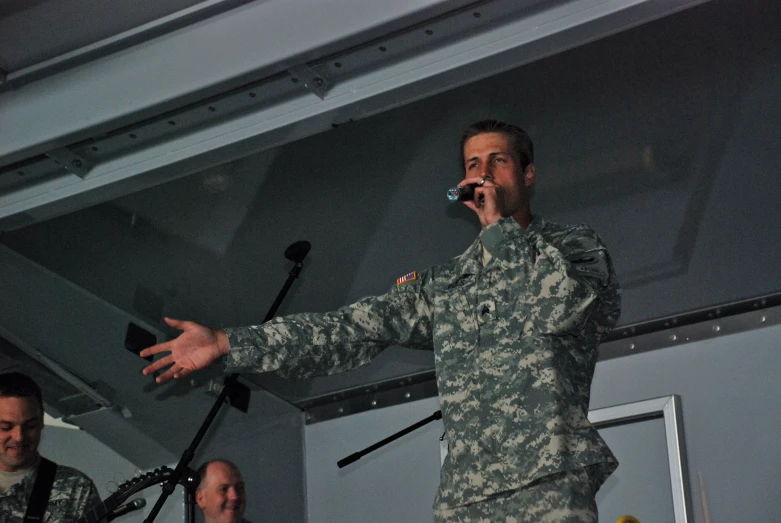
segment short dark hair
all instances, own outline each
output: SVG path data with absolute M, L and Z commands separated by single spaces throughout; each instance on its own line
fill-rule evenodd
M 0 374 L 0 397 L 18 397 L 22 398 L 33 397 L 37 399 L 41 410 L 43 410 L 42 393 L 40 388 L 33 379 L 26 375 L 18 372 L 9 372 Z
M 500 133 L 505 135 L 510 138 L 513 148 L 520 160 L 521 167 L 524 171 L 528 165 L 534 162 L 533 144 L 529 136 L 524 130 L 517 126 L 501 121 L 489 119 L 473 123 L 464 131 L 461 138 L 460 147 L 462 159 L 462 164 L 465 159 L 463 155 L 464 146 L 468 140 L 475 136 L 486 133 Z
M 199 484 L 197 488 L 200 489 L 204 479 L 205 479 L 207 472 L 209 466 L 214 463 L 223 463 L 225 464 L 240 474 L 239 468 L 232 462 L 226 459 L 222 458 L 217 458 L 205 462 L 199 466 L 196 472 L 199 478 Z

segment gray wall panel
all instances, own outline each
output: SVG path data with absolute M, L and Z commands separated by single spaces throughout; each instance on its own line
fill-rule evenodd
M 620 461 L 620 466 L 601 488 L 596 498 L 600 515 L 600 520 L 606 523 L 612 523 L 621 515 L 632 515 L 644 523 L 675 523 L 670 475 L 667 459 L 667 447 L 665 441 L 665 427 L 663 418 L 638 422 L 600 429 L 600 433 Z
M 433 522 L 433 500 L 439 480 L 439 438 L 443 432 L 442 421 L 436 421 L 364 457 L 343 469 L 337 468 L 337 461 L 421 420 L 439 409 L 438 397 L 386 408 L 306 426 L 306 464 L 309 523 L 413 523 Z
M 697 481 L 698 475 L 702 476 L 713 522 L 723 522 L 771 519 L 781 510 L 781 500 L 775 495 L 779 482 L 779 468 L 776 456 L 781 455 L 781 444 L 777 436 L 781 430 L 781 418 L 778 414 L 777 398 L 781 397 L 781 385 L 772 370 L 781 365 L 779 346 L 781 325 L 602 362 L 598 364 L 593 387 L 591 407 L 596 408 L 671 394 L 681 395 L 690 474 L 696 521 L 702 521 L 701 492 Z
M 779 343 L 781 326 L 776 326 L 598 363 L 592 391 L 591 409 L 607 407 L 675 394 L 681 395 L 694 521 L 703 521 L 702 496 L 706 498 L 712 523 L 771 520 L 781 511 L 778 489 L 781 422 L 776 401 L 781 395 L 781 385 L 772 370 L 781 366 Z M 442 432 L 438 421 L 339 471 L 336 461 L 430 415 L 437 406 L 435 398 L 309 425 L 306 429 L 307 480 L 310 523 L 341 521 L 360 523 L 368 521 L 416 522 L 433 520 L 430 506 L 438 479 L 439 461 L 438 438 Z M 643 523 L 672 522 L 672 504 L 665 441 L 660 419 L 602 429 L 622 465 L 598 494 L 602 523 L 611 523 L 622 514 L 635 514 Z M 705 493 L 698 486 L 702 476 Z

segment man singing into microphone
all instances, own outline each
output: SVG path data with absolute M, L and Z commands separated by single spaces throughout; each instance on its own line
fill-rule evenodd
M 472 199 L 464 202 L 477 216 L 483 229 L 465 253 L 439 266 L 403 276 L 388 294 L 364 299 L 331 313 L 290 315 L 253 327 L 213 330 L 194 323 L 167 319 L 168 324 L 184 331 L 178 338 L 142 351 L 142 357 L 163 352 L 169 353 L 144 369 L 145 375 L 165 368 L 157 382 L 181 377 L 222 358 L 227 372 L 274 372 L 297 377 L 340 372 L 366 363 L 386 347 L 393 344 L 434 351 L 438 389 L 449 445 L 434 506 L 436 522 L 597 522 L 596 492 L 618 463 L 587 418 L 591 382 L 597 358 L 597 345 L 616 323 L 620 313 L 620 297 L 617 280 L 606 249 L 597 234 L 585 225 L 565 227 L 531 213 L 530 196 L 536 173 L 531 139 L 520 127 L 488 119 L 474 124 L 465 131 L 461 144 L 465 173 L 459 187 L 474 186 Z

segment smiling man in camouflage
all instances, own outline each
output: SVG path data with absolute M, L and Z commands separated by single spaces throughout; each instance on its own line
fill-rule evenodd
M 497 121 L 482 121 L 466 129 L 461 145 L 466 175 L 459 185 L 474 187 L 474 197 L 465 203 L 478 217 L 483 230 L 465 253 L 445 264 L 403 276 L 388 294 L 364 299 L 331 313 L 290 315 L 254 327 L 213 330 L 194 323 L 167 319 L 168 324 L 184 331 L 178 338 L 143 351 L 141 356 L 171 352 L 143 370 L 147 374 L 165 368 L 158 381 L 181 377 L 222 357 L 228 372 L 276 372 L 297 377 L 339 372 L 364 364 L 390 344 L 434 350 L 438 389 L 449 446 L 434 507 L 437 522 L 597 522 L 595 493 L 618 463 L 587 418 L 591 382 L 597 358 L 597 345 L 615 324 L 621 311 L 618 284 L 606 248 L 594 231 L 586 226 L 563 226 L 531 214 L 530 196 L 536 173 L 531 140 L 521 128 Z
M 101 502 L 98 492 L 91 480 L 81 472 L 70 467 L 55 465 L 39 455 L 38 451 L 43 425 L 43 408 L 41 390 L 32 379 L 21 373 L 12 372 L 0 374 L 0 523 L 22 523 L 28 510 L 33 510 L 31 499 L 35 484 L 45 467 L 53 467 L 53 479 L 47 501 L 40 504 L 42 520 L 47 523 L 73 523 Z

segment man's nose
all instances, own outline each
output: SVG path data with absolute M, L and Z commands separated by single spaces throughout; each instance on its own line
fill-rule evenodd
M 11 436 L 12 440 L 16 442 L 20 442 L 23 438 L 23 432 L 22 427 L 15 427 L 15 428 L 11 430 Z
M 238 493 L 236 489 L 234 488 L 230 488 L 228 491 L 228 495 L 229 499 L 234 500 L 239 498 Z

